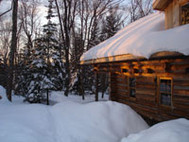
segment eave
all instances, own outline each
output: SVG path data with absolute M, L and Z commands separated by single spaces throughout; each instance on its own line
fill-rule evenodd
M 171 4 L 172 0 L 155 0 L 153 3 L 153 9 L 155 10 L 164 11 L 165 9 L 169 4 L 170 2 Z
M 131 54 L 123 54 L 125 55 L 120 55 L 108 57 L 98 58 L 97 59 L 85 60 L 80 61 L 80 65 L 89 65 L 96 64 L 107 63 L 114 62 L 131 61 L 135 61 L 148 60 L 147 58 L 140 56 L 135 56 Z M 159 51 L 161 52 L 157 52 L 151 55 L 149 59 L 149 60 L 153 59 L 151 60 L 157 59 L 155 60 L 167 58 L 172 58 L 183 57 L 185 56 L 181 53 L 174 51 Z
M 145 57 L 135 56 L 131 54 L 123 54 L 125 55 L 121 55 L 106 57 L 100 58 L 88 60 L 84 60 L 80 61 L 80 65 L 95 64 L 101 63 L 116 62 L 121 61 L 136 60 L 140 60 L 145 59 Z

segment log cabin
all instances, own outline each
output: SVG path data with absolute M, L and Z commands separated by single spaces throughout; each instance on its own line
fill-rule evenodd
M 110 100 L 119 102 L 128 105 L 145 118 L 157 121 L 163 121 L 183 117 L 189 119 L 189 0 L 155 0 L 153 3 L 153 8 L 158 11 L 153 14 L 149 15 L 134 22 L 125 27 L 112 37 L 92 48 L 82 55 L 80 59 L 80 64 L 84 66 L 89 65 L 93 66 L 96 75 L 97 83 L 98 81 L 98 75 L 101 73 L 109 74 L 110 96 Z M 96 93 L 96 100 L 98 100 L 98 91 Z M 98 84 L 96 89 L 98 90 Z

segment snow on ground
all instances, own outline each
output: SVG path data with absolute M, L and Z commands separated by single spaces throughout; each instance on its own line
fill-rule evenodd
M 141 117 L 128 106 L 118 103 L 110 101 L 93 102 L 89 103 L 92 100 L 91 97 L 86 97 L 86 100 L 82 102 L 81 97 L 72 94 L 71 97 L 63 97 L 63 92 L 53 92 L 51 98 L 56 104 L 52 106 L 48 106 L 41 104 L 31 104 L 23 103 L 23 98 L 21 97 L 13 96 L 13 103 L 8 102 L 5 93 L 5 89 L 0 86 L 0 95 L 3 97 L 0 101 L 0 142 L 120 142 L 165 142 L 169 141 L 174 142 L 188 142 L 189 138 L 189 120 L 183 119 L 179 119 L 160 123 L 148 128 L 148 126 Z
M 173 28 L 168 30 L 164 30 L 164 13 L 156 12 L 156 13 L 149 15 L 134 22 L 125 27 L 112 37 L 103 42 L 87 51 L 88 52 L 84 53 L 80 59 L 82 61 L 93 59 L 108 57 L 127 54 L 131 54 L 135 56 L 140 56 L 148 58 L 153 54 L 157 52 L 166 51 L 176 51 L 184 54 L 185 55 L 189 55 L 189 46 L 188 48 L 189 42 L 188 38 L 189 28 L 189 24 Z
M 107 102 L 97 102 L 85 104 L 74 103 L 72 102 L 67 102 L 55 105 L 52 109 L 53 109 L 52 114 L 54 117 L 54 121 L 56 124 L 56 134 L 60 141 L 73 142 L 89 142 L 87 141 L 96 142 L 115 142 L 120 141 L 121 138 L 135 132 L 136 133 L 149 127 L 147 125 L 142 118 L 133 111 L 130 107 L 114 102 L 109 101 Z
M 67 97 L 63 95 L 65 93 L 61 91 L 53 91 L 51 94 L 50 98 L 51 102 L 51 104 L 63 102 L 67 101 L 71 101 L 83 104 L 86 103 L 94 102 L 95 100 L 95 96 L 93 95 L 85 95 L 85 99 L 83 101 L 82 96 L 71 94 Z M 109 96 L 106 92 L 104 95 L 104 98 L 102 98 L 102 95 L 99 91 L 99 101 L 105 101 L 109 100 Z
M 0 103 L 9 103 L 9 101 L 8 101 L 6 96 L 5 93 L 6 95 L 6 91 L 1 85 L 0 87 Z
M 136 134 L 132 134 L 125 138 L 123 138 L 121 142 L 188 142 L 189 140 L 189 120 L 184 119 L 182 118 L 183 119 L 178 119 L 164 122 L 157 124 L 148 129 Z
M 118 142 L 124 137 L 132 133 L 136 133 L 140 131 L 148 128 L 148 126 L 144 120 L 135 112 L 128 106 L 114 102 L 108 101 L 97 102 L 81 104 L 79 103 L 73 102 L 70 100 L 65 100 L 52 106 L 48 106 L 41 104 L 26 104 L 19 101 L 9 103 L 5 97 L 4 100 L 0 100 L 0 142 L 66 142 Z M 2 97 L 6 95 L 2 87 L 0 91 Z M 12 98 L 16 98 L 15 96 Z

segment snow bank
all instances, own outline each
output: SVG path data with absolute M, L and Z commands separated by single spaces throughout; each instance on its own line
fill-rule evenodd
M 0 104 L 0 142 L 53 142 L 54 140 L 54 136 L 52 135 L 51 128 L 51 121 L 47 107 L 48 106 L 42 105 L 32 105 L 28 104 L 16 105 L 6 105 Z
M 66 101 L 67 102 L 60 103 L 53 106 L 48 106 L 36 104 L 15 104 L 10 105 L 0 104 L 0 142 L 53 142 L 111 142 L 120 141 L 122 137 L 124 137 L 132 133 L 136 133 L 140 131 L 148 128 L 146 122 L 136 113 L 128 106 L 114 102 L 97 102 L 85 104 L 80 104 L 72 102 Z
M 0 86 L 0 104 L 3 103 L 9 103 L 9 102 L 6 96 L 6 91 L 4 87 Z
M 164 13 L 160 13 L 159 12 L 155 13 L 140 19 L 133 23 L 132 23 L 121 30 L 116 34 L 112 37 L 92 48 L 81 56 L 80 60 L 82 61 L 106 57 L 121 55 L 127 54 L 131 54 L 135 56 L 141 56 L 147 58 L 148 58 L 153 54 L 157 52 L 164 51 L 174 51 L 182 53 L 185 55 L 189 55 L 189 42 L 188 38 L 189 34 L 189 24 L 171 29 L 167 30 L 164 30 Z
M 60 141 L 73 142 L 89 142 L 87 141 L 96 142 L 113 142 L 120 141 L 121 138 L 130 134 L 135 133 L 148 128 L 146 122 L 135 112 L 128 106 L 114 102 L 109 101 L 107 102 L 97 102 L 86 104 L 80 104 L 71 102 L 67 102 L 56 105 L 51 109 L 53 109 L 52 114 L 54 116 L 54 120 L 56 128 L 56 134 Z
M 63 102 L 68 101 L 76 102 L 81 104 L 93 102 L 95 101 L 95 95 L 86 94 L 85 97 L 85 98 L 83 101 L 82 96 L 77 95 L 73 94 L 69 94 L 69 96 L 65 96 L 63 91 L 52 91 L 50 97 L 51 104 L 59 103 Z M 104 94 L 104 98 L 100 97 L 103 95 L 99 92 L 99 101 L 105 101 L 109 100 L 109 94 L 104 93 L 106 94 Z
M 153 126 L 152 127 L 137 134 L 132 134 L 125 138 L 123 138 L 121 142 L 188 142 L 189 140 L 189 120 L 185 119 L 178 119 L 170 121 L 160 123 Z

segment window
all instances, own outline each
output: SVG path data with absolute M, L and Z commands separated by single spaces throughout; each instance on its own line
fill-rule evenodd
M 172 79 L 170 78 L 166 79 L 168 78 L 163 79 L 165 78 L 160 78 L 160 86 L 159 90 L 160 94 L 160 103 L 164 105 L 171 106 L 171 102 L 172 90 Z
M 129 93 L 130 97 L 135 97 L 136 95 L 136 88 L 135 90 L 136 84 L 136 78 L 129 78 Z
M 181 7 L 181 22 L 182 26 L 184 24 L 189 24 L 189 3 L 186 4 Z

